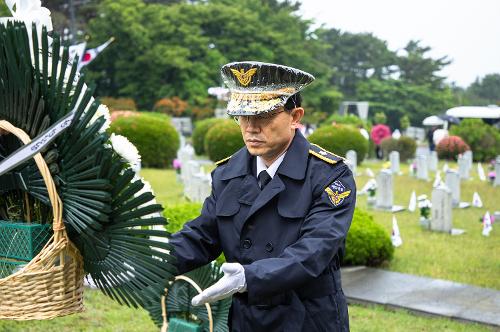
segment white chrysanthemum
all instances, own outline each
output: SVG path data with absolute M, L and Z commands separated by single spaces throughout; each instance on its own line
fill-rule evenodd
M 42 6 L 40 0 L 6 0 L 5 3 L 12 14 L 12 17 L 4 17 L 0 18 L 0 24 L 7 24 L 7 22 L 19 21 L 25 23 L 29 38 L 32 57 L 33 55 L 33 46 L 31 29 L 32 27 L 32 23 L 35 23 L 37 30 L 39 46 L 41 43 L 42 26 L 46 27 L 48 32 L 52 31 L 53 29 L 50 10 Z M 52 40 L 49 36 L 49 48 Z
M 422 200 L 421 199 L 418 203 L 418 208 L 431 208 L 432 206 L 432 204 L 430 200 L 426 199 Z
M 104 133 L 110 126 L 111 122 L 111 118 L 109 110 L 107 106 L 103 104 L 101 104 L 98 108 L 92 119 L 90 120 L 89 125 L 93 124 L 96 121 L 102 116 L 105 118 L 105 122 L 99 131 L 99 132 Z
M 137 173 L 141 170 L 141 157 L 137 149 L 125 136 L 112 134 L 111 135 L 110 139 L 113 150 L 117 153 L 130 164 L 131 168 Z

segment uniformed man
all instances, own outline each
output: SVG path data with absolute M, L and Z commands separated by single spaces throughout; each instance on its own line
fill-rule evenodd
M 222 76 L 231 93 L 228 110 L 240 126 L 245 146 L 233 155 L 219 162 L 212 174 L 212 193 L 205 201 L 200 216 L 187 224 L 182 230 L 172 236 L 179 271 L 183 273 L 210 262 L 224 252 L 227 263 L 222 266 L 225 276 L 192 300 L 194 306 L 232 296 L 232 305 L 228 322 L 231 331 L 252 331 L 259 332 L 282 331 L 349 331 L 347 304 L 341 286 L 339 266 L 344 250 L 346 236 L 352 219 L 356 196 L 354 179 L 351 172 L 341 158 L 307 141 L 297 129 L 304 114 L 299 91 L 312 82 L 315 78 L 306 72 L 279 65 L 255 62 L 238 62 L 225 65 L 221 70 Z

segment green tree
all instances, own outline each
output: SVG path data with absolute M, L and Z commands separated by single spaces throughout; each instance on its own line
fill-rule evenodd
M 440 113 L 449 108 L 453 105 L 453 96 L 449 88 L 441 89 L 435 89 L 430 85 L 416 85 L 393 79 L 385 80 L 379 80 L 371 79 L 360 84 L 358 94 L 359 98 L 370 102 L 370 114 L 375 114 L 382 111 L 387 117 L 387 124 L 393 128 L 398 128 L 400 124 L 400 119 L 407 114 L 412 124 L 420 124 L 424 118 L 430 115 Z
M 425 56 L 432 49 L 429 47 L 424 47 L 420 46 L 420 41 L 411 40 L 404 49 L 406 54 L 397 58 L 397 64 L 399 68 L 400 79 L 405 82 L 418 85 L 428 84 L 435 88 L 442 88 L 444 77 L 438 75 L 437 73 L 452 62 L 446 56 L 436 59 Z
M 386 78 L 395 71 L 396 55 L 388 49 L 386 42 L 374 36 L 370 33 L 362 33 L 356 34 L 333 29 L 320 30 L 316 32 L 318 39 L 325 43 L 326 51 L 325 62 L 330 66 L 334 73 L 330 81 L 334 85 L 338 87 L 348 98 L 354 98 L 357 94 L 357 87 L 360 82 L 370 78 L 374 78 L 381 79 Z
M 467 94 L 471 100 L 475 101 L 479 105 L 492 104 L 496 104 L 500 105 L 500 74 L 489 74 L 480 79 L 476 79 L 476 81 L 469 86 L 467 90 Z
M 91 76 L 98 84 L 100 94 L 114 96 L 132 96 L 141 107 L 151 108 L 153 102 L 163 97 L 177 96 L 196 104 L 205 101 L 208 87 L 221 84 L 219 69 L 226 62 L 248 59 L 280 63 L 304 69 L 319 77 L 328 73 L 327 67 L 313 57 L 321 45 L 309 37 L 310 23 L 294 15 L 295 5 L 278 2 L 267 2 L 252 0 L 217 0 L 192 4 L 184 2 L 167 6 L 159 4 L 145 4 L 139 0 L 104 0 L 99 6 L 99 15 L 90 22 L 90 32 L 96 45 L 114 36 L 117 41 L 88 67 Z M 323 102 L 320 98 L 314 102 L 319 105 Z

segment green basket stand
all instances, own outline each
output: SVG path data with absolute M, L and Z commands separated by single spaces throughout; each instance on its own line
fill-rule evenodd
M 17 268 L 19 268 L 24 265 L 29 263 L 30 262 L 14 260 L 6 259 L 0 257 L 0 279 L 8 276 L 14 273 Z
M 53 232 L 50 224 L 40 224 L 6 221 L 0 221 L 0 259 L 7 258 L 30 261 L 38 254 L 52 236 Z
M 169 327 L 168 331 L 171 332 L 202 332 L 204 328 L 200 325 L 183 319 L 177 318 L 172 317 L 169 321 Z

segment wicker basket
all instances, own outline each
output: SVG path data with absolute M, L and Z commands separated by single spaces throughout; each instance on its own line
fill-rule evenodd
M 41 155 L 37 154 L 34 158 L 46 185 L 53 210 L 54 219 L 52 225 L 54 234 L 38 255 L 19 271 L 0 280 L 0 319 L 24 320 L 41 319 L 49 319 L 83 311 L 83 282 L 84 274 L 82 257 L 77 249 L 69 240 L 62 221 L 62 202 L 57 193 L 56 188 L 47 166 Z M 0 124 L 0 128 L 16 135 L 25 145 L 31 141 L 29 137 L 25 132 L 2 120 Z

